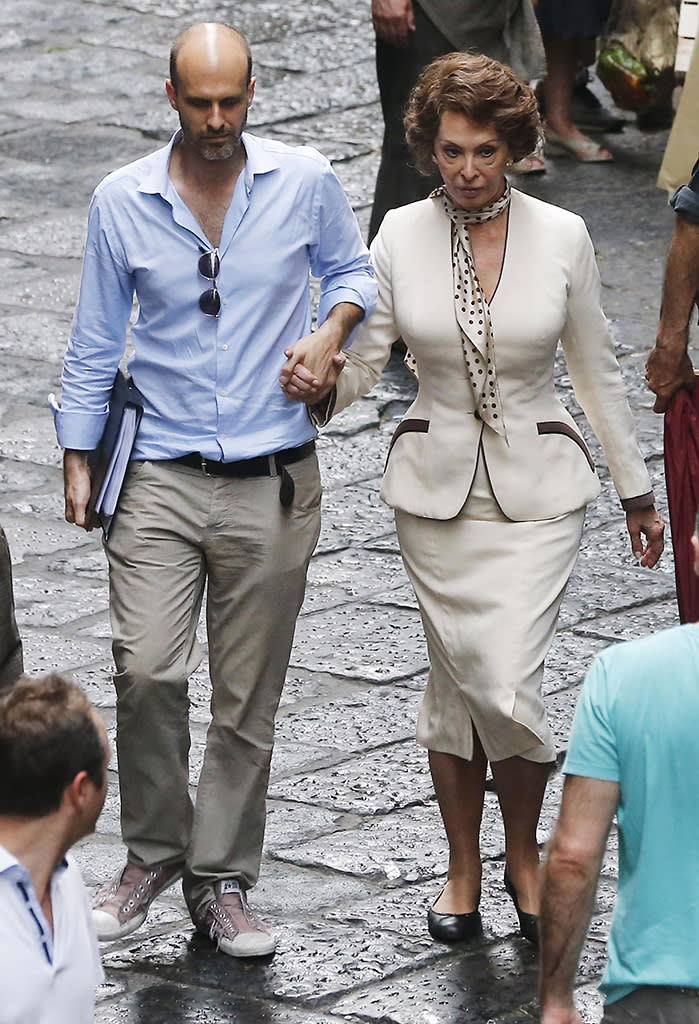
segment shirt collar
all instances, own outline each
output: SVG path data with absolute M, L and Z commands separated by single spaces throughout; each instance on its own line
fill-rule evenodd
M 166 196 L 170 185 L 168 172 L 172 149 L 182 136 L 182 131 L 179 127 L 174 133 L 167 145 L 154 153 L 152 162 L 138 187 L 139 192 Z M 246 161 L 243 173 L 246 190 L 249 195 L 252 188 L 255 175 L 267 173 L 279 168 L 279 161 L 274 153 L 266 149 L 261 140 L 244 131 L 242 139 L 246 152 Z
M 22 867 L 14 856 L 8 849 L 1 845 L 0 846 L 0 874 L 4 874 L 10 872 L 13 867 Z
M 0 844 L 0 875 L 6 874 L 8 877 L 21 880 L 29 880 L 30 876 L 28 871 L 9 850 Z M 54 870 L 54 875 L 61 873 L 68 867 L 68 860 L 64 857 L 56 866 Z

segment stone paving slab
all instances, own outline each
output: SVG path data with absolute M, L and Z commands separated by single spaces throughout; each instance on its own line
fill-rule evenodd
M 315 558 L 311 565 L 308 578 L 308 587 L 303 607 L 303 614 L 347 603 L 361 596 L 370 596 L 372 601 L 390 601 L 393 594 L 402 594 L 404 586 L 408 586 L 401 558 L 382 553 L 362 552 L 352 548 L 337 552 L 333 552 Z M 386 586 L 392 588 L 386 592 L 382 591 Z M 376 588 L 376 593 L 372 592 L 372 586 Z
M 250 1021 L 256 1024 L 340 1024 L 350 1018 L 312 1012 L 306 1009 L 298 1011 L 277 1007 L 266 1001 L 224 993 L 195 989 L 188 985 L 140 979 L 141 985 L 130 985 L 127 993 L 100 1005 L 95 1020 L 98 1024 L 197 1024 L 228 1024 L 232 1021 Z
M 49 583 L 45 579 L 23 574 L 17 578 L 14 586 L 18 625 L 22 631 L 26 627 L 48 628 L 58 626 L 64 626 L 88 615 L 108 610 L 108 595 L 102 581 L 96 579 L 94 586 L 88 587 L 85 579 L 69 580 L 59 580 Z
M 350 17 L 346 22 L 336 23 L 328 28 L 310 32 L 305 35 L 303 48 L 299 48 L 297 39 L 290 34 L 266 42 L 256 43 L 254 51 L 255 64 L 264 69 L 274 68 L 287 73 L 297 73 L 302 81 L 307 74 L 317 75 L 320 71 L 333 72 L 341 68 L 354 68 L 359 62 L 374 64 L 374 48 L 370 39 L 364 31 L 358 31 L 359 19 Z
M 658 603 L 650 603 L 640 608 L 632 608 L 616 614 L 601 617 L 579 625 L 574 632 L 582 636 L 601 639 L 609 643 L 614 643 L 641 637 L 651 632 L 670 627 L 678 624 L 677 610 L 674 601 Z
M 492 1020 L 521 1024 L 537 1019 L 536 983 L 537 961 L 535 953 L 529 949 L 507 943 L 452 957 L 448 964 L 441 963 L 381 985 L 373 985 L 368 1000 L 363 993 L 353 994 L 337 1002 L 332 1009 L 339 1014 L 355 1014 L 363 1021 L 385 1024 L 442 1024 L 447 1021 L 462 1024 L 481 1024 Z M 604 962 L 604 947 L 588 945 L 583 958 L 580 976 L 584 978 L 596 977 Z
M 356 752 L 387 745 L 412 736 L 419 697 L 411 690 L 392 685 L 387 687 L 357 689 L 350 695 L 315 701 L 313 705 L 300 707 L 296 713 L 290 708 L 277 722 L 277 740 L 294 744 L 313 742 L 322 746 L 330 746 L 348 752 Z
M 401 608 L 384 609 L 366 604 L 352 607 L 353 622 L 352 633 L 348 633 L 346 626 L 347 608 L 341 613 L 331 610 L 321 615 L 307 615 L 299 619 L 291 662 L 292 667 L 301 666 L 309 670 L 324 671 L 331 662 L 333 674 L 349 677 L 359 677 L 378 682 L 387 682 L 404 678 L 427 665 L 426 647 L 420 624 L 413 613 Z
M 323 483 L 325 488 L 330 489 L 343 485 L 360 483 L 373 480 L 379 483 L 382 475 L 393 429 L 381 429 L 377 431 L 363 431 L 355 435 L 350 439 L 329 437 L 324 437 L 319 445 L 319 458 L 323 472 Z
M 359 485 L 327 492 L 323 499 L 321 535 L 316 550 L 318 554 L 342 550 L 352 545 L 373 544 L 379 539 L 394 538 L 394 519 L 393 512 L 379 500 L 378 493 L 374 488 L 366 489 Z M 393 544 L 393 550 L 397 553 L 397 545 Z
M 371 116 L 371 111 L 365 106 L 355 109 L 351 108 L 343 112 L 343 117 L 339 120 L 335 111 L 305 118 L 300 121 L 290 121 L 275 127 L 275 135 L 283 141 L 293 145 L 304 145 L 310 137 L 315 140 L 314 145 L 333 161 L 342 175 L 342 167 L 337 165 L 366 154 L 374 150 L 381 140 L 381 134 L 377 118 Z
M 178 980 L 184 975 L 196 974 L 199 986 L 227 991 L 231 989 L 240 994 L 289 1002 L 301 1000 L 310 1007 L 327 1002 L 330 997 L 362 985 L 383 980 L 406 967 L 431 963 L 443 954 L 429 939 L 395 941 L 395 937 L 373 932 L 369 934 L 317 920 L 312 930 L 303 933 L 281 924 L 279 951 L 273 958 L 260 958 L 254 963 L 221 958 L 207 937 L 196 934 L 191 927 L 184 930 L 133 941 L 130 947 L 108 952 L 103 957 L 106 966 L 116 970 L 137 966 L 140 973 L 149 969 L 162 978 Z
M 346 762 L 308 774 L 298 775 L 272 785 L 269 796 L 289 799 L 307 804 L 330 808 L 336 811 L 366 815 L 386 814 L 398 808 L 424 803 L 432 797 L 433 790 L 425 751 L 418 751 L 412 739 L 409 743 L 391 744 Z

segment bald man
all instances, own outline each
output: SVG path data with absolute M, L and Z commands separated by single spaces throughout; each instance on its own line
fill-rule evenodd
M 143 416 L 114 523 L 105 545 L 108 559 L 117 710 L 122 833 L 127 849 L 127 864 L 97 898 L 94 915 L 100 939 L 117 939 L 142 925 L 154 898 L 180 878 L 193 921 L 223 952 L 235 956 L 267 955 L 275 950 L 274 934 L 249 910 L 246 893 L 258 880 L 275 717 L 304 591 L 307 567 L 319 534 L 321 489 L 311 422 L 303 405 L 289 400 L 278 384 L 286 348 L 311 332 L 309 271 L 322 280 L 317 330 L 338 353 L 355 325 L 375 306 L 376 285 L 354 216 L 331 166 L 316 150 L 264 140 L 244 131 L 255 88 L 249 44 L 225 24 L 196 24 L 177 38 L 172 49 L 167 95 L 181 125 L 167 146 L 107 176 L 92 198 L 80 295 L 64 365 L 57 433 L 64 455 L 66 519 L 88 530 L 94 525 L 87 511 L 91 482 L 87 455 L 100 441 L 135 294 L 139 308 L 129 369 L 144 400 Z M 200 662 L 197 627 L 205 587 L 212 718 L 194 807 L 188 788 L 188 678 Z

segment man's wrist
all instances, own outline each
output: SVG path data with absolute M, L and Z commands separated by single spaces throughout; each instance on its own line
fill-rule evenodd
M 679 358 L 686 351 L 688 339 L 688 331 L 686 323 L 685 325 L 676 327 L 672 326 L 665 327 L 661 326 L 656 338 L 655 347 L 664 352 L 677 355 Z
M 68 449 L 64 449 L 64 462 L 67 463 L 69 462 L 79 464 L 87 464 L 90 452 L 88 450 Z
M 322 327 L 327 331 L 330 343 L 337 345 L 337 352 L 340 352 L 352 331 L 363 318 L 364 312 L 362 307 L 354 303 L 344 301 L 332 307 Z
M 571 1013 L 575 1013 L 575 1008 L 571 991 L 570 997 L 564 999 L 545 995 L 540 995 L 541 1017 L 545 1024 L 558 1024 L 556 1022 L 569 1021 Z
M 349 332 L 344 329 L 344 325 L 338 318 L 331 321 L 330 318 L 318 329 L 324 335 L 329 345 L 335 349 L 337 353 L 341 352 Z

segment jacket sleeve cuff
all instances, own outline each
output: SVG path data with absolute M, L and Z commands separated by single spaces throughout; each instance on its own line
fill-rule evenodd
M 655 505 L 654 493 L 652 490 L 642 495 L 623 499 L 621 499 L 621 504 L 624 511 L 629 512 L 652 507 Z
M 332 417 L 335 408 L 337 397 L 337 392 L 335 387 L 330 393 L 320 402 L 312 406 L 307 406 L 307 410 L 309 417 L 316 428 L 324 427 Z

